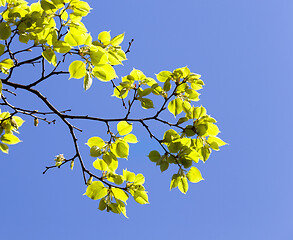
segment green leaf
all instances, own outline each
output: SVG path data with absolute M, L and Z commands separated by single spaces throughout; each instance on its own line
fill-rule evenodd
M 52 10 L 56 9 L 56 6 L 51 2 L 47 0 L 41 0 L 41 6 L 44 11 Z
M 143 97 L 144 96 L 146 96 L 150 94 L 153 90 L 152 88 L 147 88 L 139 92 L 139 95 Z
M 111 65 L 117 65 L 121 64 L 122 66 L 122 63 L 119 59 L 119 58 L 116 53 L 115 51 L 108 51 L 108 54 L 107 54 L 110 66 Z
M 121 140 L 119 140 L 117 141 L 111 145 L 111 150 L 117 157 L 122 158 L 127 158 L 129 154 L 129 146 L 126 141 Z
M 211 151 L 208 146 L 205 146 L 201 148 L 201 154 L 203 158 L 204 163 L 206 161 L 207 161 L 211 153 Z
M 141 106 L 145 109 L 147 109 L 154 108 L 153 101 L 150 99 L 145 98 L 141 98 Z
M 170 190 L 177 187 L 178 185 L 179 180 L 180 176 L 179 174 L 173 174 L 170 185 Z
M 220 132 L 218 127 L 217 126 L 217 125 L 210 123 L 208 123 L 208 125 L 207 134 L 211 136 L 215 136 L 218 135 L 219 131 Z
M 133 127 L 132 128 L 132 124 L 130 124 L 125 121 L 122 121 L 118 123 L 117 126 L 117 130 L 118 132 L 121 136 L 126 135 L 131 132 Z
M 186 92 L 187 97 L 192 101 L 199 101 L 199 98 L 200 94 L 194 90 L 190 89 L 187 89 Z
M 71 50 L 71 46 L 66 42 L 62 41 L 57 41 L 53 43 L 54 50 L 55 50 L 60 53 L 66 53 L 70 51 Z
M 202 107 L 197 107 L 193 109 L 193 119 L 200 119 L 198 118 L 202 117 L 206 115 L 206 110 L 205 108 L 201 106 Z
M 45 51 L 43 51 L 42 55 L 47 61 L 55 66 L 56 66 L 57 62 L 57 59 L 54 51 L 50 48 L 46 49 Z
M 179 98 L 177 98 L 173 100 L 168 104 L 168 109 L 176 118 L 176 115 L 180 114 L 182 111 L 183 110 L 182 105 L 182 100 Z
M 168 143 L 173 141 L 181 137 L 179 135 L 175 130 L 171 129 L 170 129 L 168 130 L 164 133 L 163 139 L 165 143 L 166 142 Z
M 200 124 L 196 126 L 196 131 L 198 135 L 198 136 L 202 136 L 206 134 L 208 128 L 207 124 Z
M 83 194 L 94 200 L 97 200 L 106 196 L 108 191 L 107 188 L 105 188 L 102 182 L 98 181 L 93 181 L 92 184 L 87 187 L 86 193 Z
M 13 145 L 18 143 L 22 141 L 19 140 L 19 138 L 12 134 L 5 134 L 1 136 L 1 140 L 3 143 Z
M 186 177 L 184 176 L 180 176 L 179 179 L 178 184 L 178 188 L 182 193 L 186 194 L 186 193 L 188 190 L 188 182 Z
M 118 162 L 116 156 L 111 152 L 105 152 L 102 157 L 105 162 L 108 166 L 108 170 L 107 171 L 114 173 L 115 173 L 115 172 L 118 167 Z
M 14 63 L 12 59 L 5 59 L 0 62 L 0 66 L 5 67 L 3 68 L 9 69 L 13 67 L 14 65 Z
M 99 157 L 102 153 L 99 147 L 97 146 L 92 146 L 90 150 L 90 156 L 95 157 Z
M 126 214 L 126 209 L 125 204 L 121 201 L 116 199 L 116 201 L 120 210 L 125 217 L 128 218 Z
M 89 72 L 86 72 L 86 75 L 84 77 L 84 83 L 83 85 L 86 92 L 91 86 L 92 84 L 92 78 Z
M 124 181 L 124 180 L 123 176 L 119 175 L 115 175 L 114 179 L 114 183 L 118 185 L 121 185 Z M 116 162 L 118 162 L 117 160 Z
M 167 170 L 169 166 L 169 163 L 166 161 L 162 161 L 160 165 L 160 169 L 162 173 L 163 172 Z
M 171 90 L 171 85 L 170 80 L 169 80 L 165 81 L 165 82 L 163 86 L 163 90 L 167 92 Z
M 123 42 L 124 38 L 124 33 L 121 34 L 116 36 L 117 37 L 112 38 L 110 43 L 111 43 L 112 46 L 118 46 Z
M 108 166 L 102 159 L 98 159 L 94 161 L 93 164 L 94 168 L 95 168 L 101 171 L 106 171 L 108 170 Z
M 98 146 L 100 148 L 104 147 L 105 143 L 101 138 L 97 137 L 91 137 L 86 144 L 90 147 L 94 146 Z
M 91 49 L 90 52 L 91 61 L 94 66 L 98 66 L 100 65 L 107 64 L 108 62 L 108 56 L 106 52 L 104 51 L 99 51 L 101 50 L 95 51 Z
M 144 184 L 145 180 L 145 177 L 141 174 L 140 173 L 136 175 L 134 180 L 134 184 L 139 185 L 140 185 Z
M 109 81 L 117 77 L 116 73 L 114 69 L 111 65 L 107 64 L 100 64 L 102 65 L 97 65 L 93 70 L 93 72 L 94 76 L 98 78 L 99 80 L 104 81 Z
M 5 144 L 1 143 L 0 144 L 0 150 L 3 152 L 8 154 L 9 147 Z
M 70 1 L 72 2 L 71 4 L 73 8 L 74 14 L 82 16 L 86 16 L 89 13 L 91 9 L 88 3 L 84 1 Z
M 191 125 L 187 125 L 185 129 L 184 128 L 184 132 L 187 136 L 191 137 L 189 136 L 194 136 L 195 134 L 194 127 Z
M 227 143 L 220 139 L 220 138 L 212 136 L 210 136 L 207 141 L 210 145 L 211 144 L 214 142 L 218 144 L 216 145 L 220 146 L 218 147 L 226 145 Z
M 112 96 L 114 96 L 118 98 L 123 98 L 123 99 L 127 97 L 128 93 L 128 90 L 122 86 L 120 85 L 116 87 L 115 86 L 114 92 Z
M 67 21 L 68 19 L 68 13 L 66 11 L 62 11 L 61 18 L 62 20 Z
M 0 25 L 0 40 L 6 40 L 10 37 L 11 33 L 11 29 L 8 23 L 4 22 L 1 22 Z
M 199 170 L 195 167 L 191 167 L 191 168 L 187 174 L 186 176 L 189 181 L 195 183 L 197 183 L 205 179 L 202 178 L 202 176 Z
M 128 142 L 129 143 L 137 143 L 138 141 L 135 135 L 133 134 L 129 134 L 124 137 L 124 141 Z
M 114 197 L 120 200 L 121 200 L 126 203 L 126 202 L 128 198 L 128 194 L 124 191 L 118 188 L 111 188 L 112 194 L 113 192 Z
M 12 118 L 15 122 L 17 126 L 17 128 L 21 127 L 24 122 L 25 121 L 21 118 L 17 116 L 13 116 Z
M 123 170 L 123 176 L 125 180 L 125 181 L 129 182 L 133 182 L 135 179 L 135 174 L 132 172 L 125 170 Z
M 23 43 L 27 44 L 30 39 L 28 34 L 20 34 L 19 37 L 19 41 Z
M 100 40 L 104 45 L 108 45 L 109 44 L 111 39 L 110 32 L 104 31 L 102 32 L 98 35 L 98 40 Z
M 73 62 L 72 62 L 69 67 L 70 79 L 73 78 L 79 79 L 85 76 L 86 74 L 86 64 L 83 62 L 78 60 Z
M 155 162 L 159 161 L 161 157 L 160 153 L 157 151 L 154 150 L 150 152 L 148 156 L 150 160 L 150 161 Z
M 143 74 L 143 72 L 137 69 L 133 68 L 133 69 L 130 74 L 134 79 L 135 80 L 140 81 L 138 80 L 143 80 L 147 77 Z
M 105 199 L 106 198 L 102 198 L 100 201 L 98 209 L 102 211 L 106 209 L 107 205 Z
M 134 197 L 133 195 L 135 201 L 139 203 L 140 204 L 145 204 L 149 203 L 148 200 L 148 196 L 146 192 L 147 191 L 143 191 L 137 190 L 136 192 L 135 190 Z
M 158 74 L 156 74 L 156 76 L 158 80 L 158 81 L 163 82 L 164 82 L 171 78 L 172 73 L 169 71 L 162 71 Z
M 92 41 L 91 35 L 75 28 L 71 28 L 69 32 L 68 32 L 64 38 L 64 41 L 70 45 L 70 46 L 75 47 L 73 46 L 86 45 L 90 45 Z
M 192 108 L 190 103 L 186 101 L 185 100 L 182 104 L 182 108 L 185 113 L 190 113 L 192 109 Z
M 3 55 L 3 54 L 5 50 L 5 45 L 1 44 L 0 45 L 0 56 Z

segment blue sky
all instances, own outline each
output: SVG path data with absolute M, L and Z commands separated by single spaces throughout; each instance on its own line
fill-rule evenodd
M 1 196 L 0 239 L 96 239 L 101 238 L 118 239 L 179 239 L 226 240 L 293 239 L 293 174 L 292 112 L 293 65 L 293 2 L 288 0 L 207 1 L 197 0 L 167 1 L 137 1 L 132 0 L 103 2 L 90 0 L 89 3 L 93 9 L 84 22 L 94 37 L 103 30 L 110 30 L 113 35 L 125 32 L 124 50 L 131 37 L 135 39 L 124 67 L 118 67 L 117 72 L 124 77 L 134 67 L 141 70 L 149 77 L 162 70 L 170 70 L 187 65 L 194 72 L 201 73 L 206 84 L 202 92 L 200 104 L 207 108 L 209 114 L 216 118 L 221 131 L 220 137 L 230 144 L 214 154 L 206 163 L 198 166 L 206 180 L 196 184 L 191 184 L 187 194 L 183 195 L 176 189 L 169 192 L 169 187 L 172 170 L 162 173 L 146 156 L 150 150 L 160 149 L 139 126 L 135 127 L 140 143 L 131 146 L 129 161 L 122 162 L 120 166 L 145 174 L 150 204 L 142 206 L 130 200 L 127 208 L 129 219 L 97 210 L 97 203 L 82 195 L 85 191 L 78 163 L 73 172 L 66 167 L 50 171 L 45 175 L 41 174 L 45 167 L 52 164 L 55 155 L 63 153 L 67 156 L 73 154 L 73 145 L 67 130 L 60 121 L 53 125 L 40 124 L 36 129 L 31 119 L 27 119 L 21 130 L 22 143 L 13 147 L 8 155 L 1 154 L 0 182 Z M 72 108 L 75 113 L 88 113 L 103 117 L 123 115 L 120 102 L 112 97 L 111 86 L 96 80 L 90 90 L 85 93 L 80 80 L 57 77 L 40 87 L 60 110 Z M 86 131 L 78 136 L 83 153 L 87 154 L 88 148 L 83 144 L 90 137 L 104 132 L 103 125 L 91 123 L 74 122 Z M 37 99 L 20 92 L 20 100 L 10 97 L 12 103 L 35 108 L 42 107 Z M 16 76 L 18 82 L 27 81 L 36 74 L 31 68 L 27 68 Z M 92 159 L 87 158 L 86 163 L 90 166 Z

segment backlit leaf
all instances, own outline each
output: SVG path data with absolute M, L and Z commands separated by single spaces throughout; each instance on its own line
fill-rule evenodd
M 149 203 L 148 200 L 148 196 L 146 192 L 145 191 L 141 191 L 137 190 L 136 192 L 135 190 L 134 197 L 133 195 L 135 201 L 139 203 L 140 204 L 145 204 Z
M 122 121 L 118 123 L 117 126 L 117 130 L 118 132 L 121 136 L 126 135 L 131 132 L 133 127 L 132 128 L 132 124 L 129 124 L 129 123 L 125 121 Z
M 101 138 L 97 137 L 93 137 L 87 140 L 89 141 L 86 143 L 89 147 L 95 146 L 99 146 L 97 147 L 102 148 L 105 144 L 105 143 Z
M 116 46 L 120 45 L 123 41 L 124 39 L 124 33 L 123 33 L 119 35 L 118 35 L 115 37 L 111 39 L 111 45 Z
M 168 109 L 176 118 L 176 115 L 180 114 L 182 111 L 183 110 L 182 105 L 182 100 L 179 98 L 177 98 L 173 100 L 168 104 Z
M 195 183 L 202 181 L 200 180 L 205 180 L 202 177 L 202 176 L 199 170 L 195 167 L 191 167 L 191 168 L 187 174 L 186 176 L 189 181 Z
M 1 140 L 3 143 L 13 145 L 18 143 L 22 141 L 19 140 L 19 138 L 12 134 L 5 134 L 1 136 Z
M 1 22 L 0 25 L 0 40 L 5 40 L 9 38 L 11 34 L 11 29 L 8 23 L 4 22 Z
M 118 188 L 111 188 L 111 190 L 114 195 L 114 197 L 120 200 L 121 200 L 126 203 L 126 202 L 128 198 L 128 195 L 125 193 L 126 192 Z
M 78 60 L 73 62 L 72 62 L 69 67 L 70 78 L 74 78 L 79 79 L 85 76 L 86 74 L 86 66 L 84 62 Z
M 138 141 L 135 135 L 133 134 L 129 134 L 125 136 L 124 139 L 126 142 L 131 143 L 137 143 Z
M 97 200 L 106 196 L 108 191 L 107 188 L 105 188 L 102 182 L 98 181 L 93 181 L 92 184 L 87 187 L 86 193 L 83 194 L 94 200 Z
M 188 190 L 188 182 L 186 177 L 184 176 L 180 176 L 178 180 L 178 188 L 182 193 L 186 194 L 186 193 Z
M 94 76 L 98 78 L 99 80 L 104 81 L 109 81 L 117 77 L 116 73 L 114 69 L 111 65 L 107 64 L 100 64 L 102 65 L 97 65 L 93 70 L 93 72 Z

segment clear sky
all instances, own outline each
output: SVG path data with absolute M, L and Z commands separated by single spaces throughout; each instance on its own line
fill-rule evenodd
M 52 165 L 55 155 L 62 153 L 70 157 L 74 150 L 68 131 L 60 121 L 53 125 L 40 124 L 36 129 L 29 118 L 21 129 L 22 143 L 12 147 L 8 156 L 1 154 L 0 183 L 1 192 L 0 209 L 0 239 L 50 240 L 55 239 L 148 239 L 259 240 L 293 240 L 293 158 L 292 128 L 293 104 L 293 2 L 289 0 L 254 0 L 238 1 L 232 0 L 212 1 L 208 0 L 154 1 L 129 0 L 119 1 L 115 0 L 99 1 L 89 0 L 93 12 L 85 18 L 85 24 L 94 37 L 103 30 L 110 30 L 113 35 L 125 32 L 124 50 L 131 37 L 135 39 L 124 67 L 117 67 L 120 76 L 127 75 L 133 67 L 141 70 L 149 77 L 162 70 L 171 70 L 188 65 L 192 71 L 202 74 L 205 83 L 200 102 L 217 121 L 221 131 L 220 137 L 230 144 L 214 154 L 206 163 L 198 166 L 206 180 L 196 184 L 191 184 L 188 192 L 185 196 L 176 189 L 169 191 L 169 187 L 172 170 L 162 173 L 147 157 L 148 151 L 159 148 L 141 128 L 137 127 L 138 144 L 131 146 L 129 160 L 120 165 L 146 175 L 146 187 L 149 192 L 150 205 L 140 205 L 130 200 L 127 207 L 129 220 L 120 215 L 108 214 L 97 209 L 97 202 L 82 195 L 85 191 L 78 163 L 72 173 L 67 166 L 42 174 L 45 166 Z M 85 93 L 80 80 L 58 77 L 39 87 L 59 109 L 72 108 L 75 113 L 88 113 L 102 117 L 119 116 L 123 113 L 120 102 L 112 97 L 111 86 L 96 80 L 90 90 Z M 76 122 L 76 125 L 86 130 L 83 135 L 78 135 L 82 151 L 86 154 L 89 149 L 83 144 L 90 137 L 104 132 L 102 125 Z M 20 92 L 21 106 L 41 106 L 36 99 Z M 17 75 L 19 82 L 29 80 L 36 70 L 28 68 Z M 93 159 L 89 158 L 85 162 L 89 165 Z M 12 103 L 16 104 L 18 100 L 11 98 Z

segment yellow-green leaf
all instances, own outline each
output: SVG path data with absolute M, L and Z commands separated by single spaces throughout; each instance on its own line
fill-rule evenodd
M 124 193 L 126 192 L 118 188 L 111 188 L 113 194 L 115 198 L 116 198 L 120 200 L 121 200 L 126 203 L 127 199 L 128 199 L 128 197 L 127 193 Z
M 136 175 L 134 180 L 134 184 L 140 185 L 144 184 L 145 180 L 145 177 L 141 174 L 140 173 Z
M 129 182 L 133 182 L 135 179 L 135 174 L 132 172 L 125 170 L 123 170 L 123 176 L 125 180 L 125 181 Z
M 109 44 L 111 39 L 110 32 L 105 31 L 101 32 L 98 36 L 98 38 L 104 45 L 108 45 Z
M 168 109 L 176 118 L 176 115 L 180 114 L 182 111 L 183 110 L 182 105 L 182 100 L 179 98 L 177 98 L 173 100 L 168 104 Z
M 180 176 L 178 180 L 178 188 L 182 193 L 186 194 L 186 193 L 188 190 L 188 182 L 186 177 L 184 176 Z
M 118 132 L 121 136 L 126 135 L 131 132 L 133 127 L 132 128 L 132 124 L 130 124 L 125 121 L 122 121 L 118 123 L 117 126 L 117 130 Z
M 186 176 L 189 181 L 195 183 L 197 183 L 201 181 L 201 180 L 205 180 L 202 177 L 202 176 L 199 170 L 195 167 L 191 167 L 191 168 L 187 174 Z
M 93 146 L 99 146 L 97 147 L 102 148 L 105 144 L 105 143 L 101 138 L 97 137 L 91 137 L 86 144 L 91 148 Z
M 116 46 L 120 45 L 123 41 L 124 39 L 124 33 L 123 33 L 119 35 L 118 35 L 115 37 L 111 39 L 111 45 Z
M 8 23 L 4 22 L 1 22 L 0 25 L 0 40 L 6 40 L 10 37 L 11 33 L 11 29 Z
M 93 162 L 93 166 L 97 169 L 101 171 L 107 171 L 108 169 L 108 165 L 103 161 L 105 160 L 99 159 L 98 159 Z
M 75 61 L 70 64 L 69 68 L 70 78 L 74 78 L 79 79 L 85 76 L 86 74 L 86 66 L 84 62 L 77 60 L 79 61 Z
M 13 145 L 18 143 L 22 141 L 19 140 L 19 138 L 12 134 L 5 134 L 1 136 L 1 140 L 3 143 Z
M 86 193 L 83 194 L 94 200 L 97 200 L 106 196 L 107 194 L 107 188 L 105 188 L 102 182 L 98 181 L 93 181 L 92 184 L 87 187 Z
M 126 142 L 131 143 L 137 143 L 138 141 L 135 135 L 133 134 L 129 134 L 125 136 L 124 139 Z
M 5 144 L 1 143 L 0 144 L 0 150 L 3 152 L 8 154 L 9 147 Z
M 98 78 L 99 80 L 104 81 L 109 81 L 117 77 L 116 73 L 114 69 L 111 65 L 107 64 L 100 64 L 102 65 L 97 65 L 93 70 L 93 72 L 94 76 Z
M 133 195 L 135 201 L 139 203 L 140 204 L 145 204 L 149 203 L 148 200 L 148 196 L 146 192 L 147 191 L 143 191 L 137 190 L 136 192 L 135 190 L 134 197 Z

